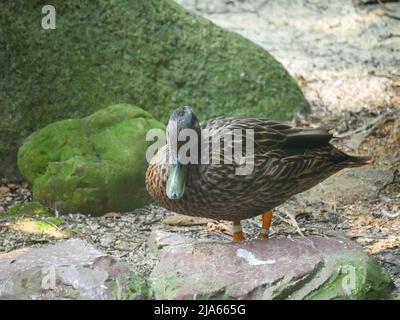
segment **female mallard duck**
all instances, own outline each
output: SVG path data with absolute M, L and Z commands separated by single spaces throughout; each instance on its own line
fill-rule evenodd
M 262 214 L 262 226 L 259 238 L 267 238 L 272 217 L 272 209 L 296 194 L 311 188 L 341 169 L 362 166 L 370 163 L 370 158 L 350 156 L 337 149 L 329 143 L 333 136 L 324 129 L 296 128 L 267 119 L 249 118 L 218 118 L 200 124 L 190 107 L 181 107 L 172 113 L 167 126 L 167 144 L 157 152 L 150 163 L 146 175 L 146 187 L 151 196 L 162 206 L 174 212 L 181 214 L 233 221 L 233 240 L 244 240 L 240 220 L 253 217 Z M 236 139 L 237 133 L 249 129 L 254 134 L 241 139 L 243 146 L 254 146 L 254 157 L 245 157 L 253 160 L 253 171 L 238 175 L 238 169 L 243 167 L 243 162 L 234 157 L 226 157 L 225 149 L 219 143 L 211 148 L 211 137 L 222 136 L 222 132 L 234 132 L 232 140 L 224 140 L 224 147 Z M 207 140 L 207 149 L 203 145 L 189 151 L 197 161 L 184 161 L 183 155 L 188 155 L 187 150 L 180 152 L 188 142 L 177 137 L 190 128 L 203 142 Z M 214 161 L 204 163 L 205 156 L 215 160 L 215 153 L 222 162 L 218 164 Z

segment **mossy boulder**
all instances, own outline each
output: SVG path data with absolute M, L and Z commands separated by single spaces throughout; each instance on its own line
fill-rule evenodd
M 309 106 L 296 83 L 281 65 L 265 50 L 239 35 L 222 29 L 204 18 L 188 12 L 172 0 L 134 0 L 100 1 L 78 0 L 67 1 L 55 0 L 50 3 L 56 8 L 56 29 L 43 30 L 41 26 L 42 7 L 49 2 L 42 0 L 22 1 L 4 1 L 1 10 L 1 36 L 0 67 L 3 75 L 0 79 L 0 175 L 14 176 L 16 152 L 23 139 L 36 130 L 57 120 L 86 116 L 106 106 L 116 103 L 132 103 L 150 112 L 160 120 L 165 121 L 170 112 L 180 105 L 192 105 L 203 120 L 214 116 L 227 115 L 259 116 L 286 119 L 298 112 L 306 112 Z
M 147 112 L 137 107 L 126 104 L 120 104 L 105 108 L 87 117 L 79 119 L 62 120 L 49 125 L 31 135 L 25 144 L 21 146 L 18 155 L 18 164 L 21 174 L 32 184 L 34 199 L 53 209 L 57 209 L 63 212 L 78 212 L 95 215 L 99 215 L 111 211 L 125 212 L 144 205 L 149 201 L 144 182 L 144 175 L 147 164 L 145 154 L 150 142 L 146 142 L 146 133 L 153 128 L 164 128 L 163 124 L 156 120 Z
M 273 238 L 266 241 L 256 240 L 239 243 L 200 242 L 166 246 L 160 253 L 159 262 L 152 271 L 149 279 L 156 299 L 241 299 L 267 300 L 274 299 L 314 300 L 325 299 L 390 299 L 395 287 L 387 272 L 372 257 L 367 255 L 357 244 L 344 238 L 329 238 L 317 236 L 309 236 L 300 238 Z

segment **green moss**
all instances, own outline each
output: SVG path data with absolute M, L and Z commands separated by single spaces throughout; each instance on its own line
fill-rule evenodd
M 151 115 L 138 107 L 126 104 L 118 104 L 103 109 L 85 118 L 70 120 L 63 120 L 49 125 L 33 134 L 27 142 L 21 146 L 18 155 L 18 166 L 23 176 L 32 184 L 34 199 L 53 209 L 57 209 L 63 212 L 77 212 L 95 215 L 100 215 L 110 211 L 125 212 L 141 207 L 148 203 L 150 199 L 145 187 L 144 175 L 147 167 L 146 154 L 147 148 L 152 143 L 145 140 L 148 130 L 155 128 L 164 129 L 164 125 L 153 119 Z
M 232 299 L 227 291 L 228 290 L 223 289 L 223 290 L 211 294 L 203 295 L 205 294 L 196 295 L 195 300 L 230 300 Z
M 55 216 L 48 208 L 42 205 L 38 202 L 28 202 L 26 203 L 18 204 L 10 208 L 6 211 L 5 215 L 16 221 L 16 223 L 27 220 L 34 221 L 35 225 L 35 230 L 31 231 L 46 232 L 57 227 L 62 227 L 63 223 L 63 219 L 59 216 Z M 63 230 L 63 233 L 68 234 L 69 230 Z
M 371 299 L 385 299 L 389 298 L 394 288 L 393 283 L 384 269 L 371 257 L 361 254 L 352 254 L 335 257 L 332 261 L 328 262 L 329 268 L 337 271 L 332 273 L 332 276 L 319 288 L 306 297 L 308 299 L 315 299 L 320 300 L 335 299 L 339 300 L 348 299 L 360 300 Z
M 152 287 L 155 293 L 155 296 L 159 299 L 164 299 L 168 300 L 173 299 L 174 295 L 175 296 L 181 285 L 180 279 L 174 275 L 167 275 L 164 277 L 162 277 L 155 279 L 152 280 Z
M 150 286 L 147 280 L 138 274 L 136 273 L 131 273 L 126 283 L 124 290 L 123 290 L 120 298 L 123 300 L 132 300 L 143 299 L 147 300 L 153 298 L 153 291 Z
M 22 216 L 49 216 L 50 214 L 49 210 L 38 202 L 28 202 L 26 203 L 16 204 L 16 205 L 8 209 L 5 214 L 8 216 L 15 216 L 13 217 Z
M 46 232 L 53 228 L 54 228 L 51 224 L 44 221 L 36 221 L 36 231 L 39 232 Z
M 1 11 L 2 49 L 0 53 L 0 68 L 4 76 L 0 78 L 0 176 L 14 162 L 17 148 L 30 133 L 57 120 L 85 116 L 108 105 L 116 103 L 132 103 L 149 111 L 164 122 L 172 110 L 181 105 L 192 105 L 202 119 L 223 115 L 238 115 L 272 117 L 278 119 L 285 119 L 298 112 L 307 112 L 309 106 L 295 82 L 278 62 L 273 59 L 265 50 L 240 36 L 222 29 L 201 17 L 187 12 L 171 0 L 145 0 L 91 1 L 87 0 L 51 1 L 57 12 L 57 30 L 43 30 L 40 25 L 42 17 L 41 8 L 49 2 L 42 0 L 17 0 L 3 2 Z
M 325 252 L 323 260 L 314 265 L 314 270 L 296 277 L 290 272 L 281 278 L 277 279 L 272 283 L 268 281 L 262 285 L 256 282 L 254 291 L 250 291 L 246 297 L 250 299 L 257 297 L 270 298 L 274 300 L 288 299 L 293 300 L 348 300 L 385 299 L 396 298 L 393 294 L 394 285 L 386 271 L 378 264 L 374 258 L 360 251 L 344 249 L 344 252 Z M 225 274 L 218 278 L 213 278 L 212 283 L 201 274 L 181 274 L 173 269 L 165 269 L 166 265 L 163 265 L 161 260 L 161 266 L 150 279 L 157 299 L 176 299 L 189 291 L 197 294 L 192 298 L 204 300 L 221 299 L 232 299 L 231 294 L 238 288 L 230 283 L 230 275 Z M 310 259 L 314 260 L 315 256 L 311 257 L 306 254 L 300 258 L 304 260 Z M 249 279 L 238 276 L 238 280 L 248 284 Z M 287 259 L 294 259 L 290 255 Z
M 58 216 L 51 216 L 53 217 L 48 217 L 46 220 L 51 223 L 51 224 L 55 226 L 60 227 L 62 226 L 63 222 L 62 218 Z

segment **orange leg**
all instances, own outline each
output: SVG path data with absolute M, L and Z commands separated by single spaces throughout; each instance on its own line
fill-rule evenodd
M 259 239 L 265 239 L 269 237 L 269 231 L 271 223 L 272 217 L 272 210 L 270 210 L 262 214 L 262 225 L 259 236 Z
M 233 235 L 233 240 L 236 241 L 241 241 L 245 240 L 245 238 L 243 234 L 242 228 L 240 220 L 235 220 L 237 221 L 233 221 L 233 229 L 232 227 Z

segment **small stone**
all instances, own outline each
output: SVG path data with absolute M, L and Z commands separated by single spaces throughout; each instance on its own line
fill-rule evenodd
M 13 190 L 18 188 L 18 185 L 17 185 L 13 183 L 8 183 L 7 186 L 8 188 L 13 189 Z
M 380 196 L 380 200 L 385 203 L 390 203 L 391 202 L 391 198 L 386 196 Z
M 91 231 L 95 231 L 100 227 L 96 224 L 89 224 L 89 227 Z
M 101 246 L 106 247 L 110 247 L 113 242 L 115 241 L 114 237 L 107 236 L 102 238 L 101 237 L 100 242 Z
M 103 215 L 103 217 L 107 219 L 119 219 L 121 218 L 121 214 L 116 212 L 109 212 Z
M 7 194 L 11 191 L 10 190 L 8 187 L 2 186 L 0 188 L 0 196 Z
M 163 223 L 168 225 L 175 226 L 189 226 L 202 225 L 206 225 L 210 220 L 211 219 L 204 218 L 187 216 L 183 215 L 170 215 L 172 216 L 168 216 L 163 219 Z

